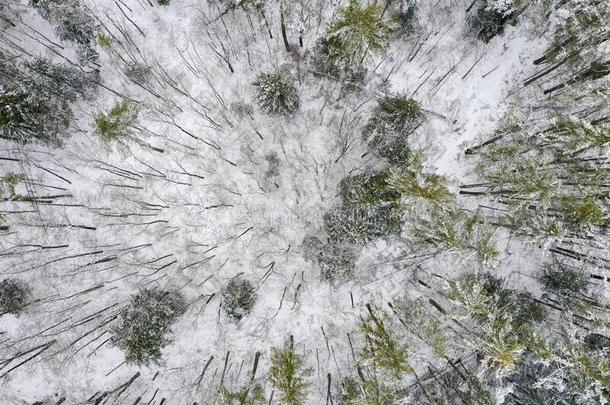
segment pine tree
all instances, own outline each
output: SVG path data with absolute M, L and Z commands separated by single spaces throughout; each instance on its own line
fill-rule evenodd
M 406 139 L 424 119 L 423 113 L 418 103 L 413 99 L 400 96 L 389 96 L 380 100 L 374 109 L 370 118 L 363 131 L 363 136 L 368 142 L 371 149 L 379 154 L 383 154 L 384 151 L 401 141 L 406 141 Z
M 220 389 L 220 394 L 223 401 L 223 405 L 262 405 L 265 403 L 265 399 L 263 387 L 258 383 L 251 381 L 233 390 L 232 390 L 223 385 Z
M 167 345 L 170 341 L 167 335 L 176 319 L 186 312 L 187 304 L 183 297 L 176 291 L 165 291 L 155 288 L 143 290 L 131 298 L 131 302 L 121 311 L 119 323 L 112 328 L 113 335 L 112 340 L 115 345 L 125 351 L 126 362 L 141 365 L 146 365 L 157 362 L 161 357 L 161 348 Z
M 362 6 L 358 0 L 349 0 L 348 6 L 338 10 L 339 18 L 330 27 L 327 33 L 326 51 L 332 61 L 342 66 L 361 66 L 369 52 L 378 53 L 385 51 L 389 45 L 391 29 L 387 21 L 382 18 L 382 7 L 373 4 Z
M 295 86 L 287 80 L 279 73 L 262 74 L 253 84 L 256 88 L 256 98 L 263 111 L 269 114 L 279 114 L 290 115 L 294 113 L 298 110 L 300 102 L 298 92 Z
M 133 127 L 137 124 L 138 116 L 138 108 L 134 103 L 128 100 L 122 100 L 114 106 L 107 114 L 103 113 L 99 113 L 95 118 L 95 131 L 104 143 L 109 143 L 115 141 L 121 141 L 125 139 L 133 138 Z
M 538 277 L 539 280 L 547 290 L 560 293 L 570 292 L 573 293 L 582 293 L 587 287 L 587 275 L 581 270 L 566 263 L 555 262 L 545 264 L 543 269 L 540 273 Z
M 35 59 L 34 61 L 25 63 L 18 67 L 5 64 L 0 68 L 0 138 L 27 143 L 37 141 L 58 144 L 63 133 L 69 126 L 73 118 L 70 102 L 86 95 L 96 77 L 96 73 L 88 74 L 66 65 L 56 64 L 44 59 Z
M 272 348 L 271 365 L 269 372 L 269 379 L 271 383 L 279 392 L 282 403 L 288 405 L 301 405 L 305 404 L 308 394 L 309 384 L 306 379 L 313 374 L 313 369 L 306 367 L 306 360 L 305 356 L 296 352 L 294 348 L 294 344 L 292 336 L 289 337 L 281 348 Z
M 21 311 L 22 312 L 26 305 L 30 303 L 32 294 L 31 289 L 28 284 L 21 280 L 10 278 L 0 281 L 0 315 L 7 313 L 18 315 Z
M 37 8 L 43 17 L 47 19 L 55 26 L 55 30 L 60 39 L 73 42 L 79 45 L 79 55 L 82 61 L 87 61 L 94 60 L 98 57 L 95 47 L 98 25 L 95 19 L 81 3 L 79 0 L 31 0 L 32 4 Z
M 410 374 L 414 372 L 408 362 L 409 356 L 407 346 L 399 340 L 391 330 L 389 326 L 389 316 L 384 310 L 376 309 L 374 313 L 371 307 L 367 306 L 369 310 L 369 314 L 360 324 L 360 330 L 365 341 L 366 345 L 361 354 L 361 358 L 366 361 L 370 361 L 376 367 L 386 371 L 394 378 L 399 379 L 405 374 Z
M 250 313 L 256 301 L 256 294 L 254 285 L 249 280 L 234 278 L 232 278 L 222 291 L 222 297 L 223 309 L 227 315 L 237 322 Z

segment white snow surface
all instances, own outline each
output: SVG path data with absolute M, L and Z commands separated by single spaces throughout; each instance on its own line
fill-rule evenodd
M 303 259 L 300 244 L 305 235 L 323 236 L 322 215 L 338 203 L 336 186 L 344 176 L 380 165 L 367 152 L 359 133 L 378 97 L 384 93 L 412 94 L 427 112 L 427 120 L 412 138 L 413 146 L 425 150 L 428 168 L 449 177 L 454 188 L 471 174 L 463 150 L 490 135 L 508 107 L 509 95 L 533 69 L 531 61 L 539 56 L 546 40 L 530 37 L 526 21 L 485 45 L 466 32 L 465 2 L 445 0 L 421 3 L 422 35 L 395 40 L 387 56 L 372 58 L 363 88 L 346 93 L 337 82 L 308 74 L 304 53 L 322 33 L 337 6 L 321 2 L 324 21 L 307 20 L 303 48 L 299 48 L 293 30 L 288 33 L 298 56 L 290 56 L 283 47 L 277 13 L 266 13 L 273 40 L 262 18 L 237 11 L 206 25 L 223 10 L 204 1 L 172 0 L 168 7 L 151 6 L 144 0 L 85 0 L 86 4 L 114 35 L 123 38 L 114 23 L 130 36 L 132 55 L 99 48 L 102 83 L 94 97 L 74 104 L 79 121 L 61 148 L 0 142 L 0 156 L 18 158 L 20 162 L 0 161 L 2 172 L 25 172 L 32 181 L 65 189 L 33 188 L 37 194 L 71 194 L 53 204 L 3 203 L 2 210 L 31 211 L 7 216 L 12 232 L 0 239 L 0 274 L 27 280 L 38 299 L 18 316 L 0 315 L 0 359 L 54 341 L 44 353 L 0 379 L 0 404 L 18 404 L 65 398 L 68 404 L 83 402 L 99 391 L 116 389 L 139 371 L 140 375 L 117 403 L 166 399 L 168 404 L 213 403 L 226 355 L 230 351 L 225 383 L 242 382 L 258 350 L 262 353 L 259 373 L 268 368 L 271 346 L 278 346 L 290 333 L 314 370 L 309 404 L 325 403 L 327 372 L 337 382 L 355 371 L 347 335 L 354 333 L 365 303 L 381 303 L 403 294 L 418 296 L 412 273 L 456 275 L 467 260 L 451 254 L 421 262 L 406 259 L 402 244 L 380 241 L 362 250 L 355 280 L 333 285 L 321 279 L 316 265 Z M 123 364 L 123 353 L 107 341 L 109 323 L 138 289 L 153 286 L 180 289 L 191 306 L 173 327 L 173 342 L 164 348 L 161 364 L 144 367 Z M 115 92 L 141 102 L 139 138 L 165 152 L 161 154 L 131 141 L 120 147 L 103 145 L 91 130 L 95 113 L 107 110 L 120 99 Z M 302 108 L 292 117 L 268 117 L 254 104 L 252 83 L 261 72 L 283 69 L 298 85 Z M 219 292 L 228 280 L 240 274 L 256 283 L 258 299 L 252 313 L 236 325 L 219 310 Z M 530 252 L 539 250 L 501 236 L 498 243 L 504 255 L 497 269 L 501 275 L 519 269 L 510 279 L 524 286 L 536 265 Z M 150 81 L 157 97 L 126 79 L 120 54 L 151 66 L 158 78 Z M 57 54 L 32 41 L 23 31 L 8 29 L 32 53 L 59 61 Z M 19 17 L 50 37 L 54 35 L 48 23 L 24 3 Z M 280 159 L 279 177 L 266 178 L 266 155 L 274 151 Z M 234 111 L 239 103 L 253 106 L 251 117 Z M 72 61 L 76 59 L 70 47 L 53 49 Z M 222 53 L 225 46 L 235 73 L 213 50 Z M 198 387 L 197 380 L 210 356 L 215 357 Z M 426 353 L 413 344 L 414 358 L 425 359 Z M 175 81 L 174 88 L 160 78 L 163 71 Z M 342 156 L 341 142 L 350 144 Z M 357 348 L 363 343 L 352 337 Z

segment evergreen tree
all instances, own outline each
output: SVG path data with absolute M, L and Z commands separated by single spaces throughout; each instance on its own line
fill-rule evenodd
M 418 103 L 412 99 L 400 96 L 394 96 L 381 99 L 373 111 L 371 116 L 363 131 L 363 136 L 368 142 L 370 148 L 378 154 L 383 155 L 388 153 L 388 148 L 396 147 L 399 142 L 406 142 L 406 139 L 422 121 L 424 116 Z
M 42 16 L 50 21 L 55 27 L 56 32 L 60 39 L 73 42 L 79 45 L 79 55 L 83 61 L 88 61 L 96 59 L 98 55 L 95 49 L 95 44 L 98 27 L 96 20 L 87 10 L 79 0 L 31 0 L 32 4 L 38 9 Z
M 330 242 L 334 244 L 346 243 L 359 244 L 364 244 L 376 238 L 395 236 L 400 232 L 402 223 L 401 218 L 401 211 L 399 207 L 395 205 L 377 205 L 375 206 L 366 206 L 344 207 L 327 212 L 324 216 L 324 226 Z
M 0 138 L 27 143 L 38 141 L 58 144 L 62 134 L 69 126 L 73 118 L 70 102 L 85 95 L 95 79 L 95 74 L 86 74 L 74 68 L 64 65 L 56 64 L 44 59 L 38 59 L 25 63 L 18 67 L 7 65 L 2 66 L 0 74 Z
M 161 357 L 161 348 L 167 345 L 171 340 L 167 337 L 171 326 L 180 316 L 186 312 L 187 304 L 183 297 L 176 291 L 165 291 L 155 288 L 142 290 L 132 298 L 129 304 L 121 311 L 119 323 L 112 328 L 113 335 L 112 340 L 116 346 L 125 351 L 125 358 L 128 363 L 134 363 L 140 365 L 146 365 L 157 362 Z
M 0 315 L 7 313 L 18 315 L 31 300 L 31 289 L 28 284 L 21 280 L 10 278 L 0 281 Z
M 249 280 L 234 278 L 232 278 L 222 291 L 222 297 L 223 309 L 228 316 L 237 322 L 250 313 L 256 301 L 256 294 L 254 285 Z
M 404 35 L 411 35 L 421 30 L 417 15 L 418 11 L 418 0 L 396 0 L 388 2 L 391 9 L 393 18 L 398 32 Z
M 514 25 L 516 22 L 516 17 L 521 6 L 521 0 L 485 0 L 483 5 L 477 9 L 476 15 L 470 18 L 470 28 L 477 36 L 481 41 L 488 42 L 494 37 L 500 35 L 504 32 L 505 25 L 509 23 Z
M 305 367 L 306 361 L 305 356 L 296 352 L 294 348 L 294 343 L 291 335 L 281 348 L 272 348 L 271 365 L 269 372 L 269 379 L 271 383 L 279 392 L 282 403 L 288 405 L 301 405 L 305 404 L 308 394 L 309 384 L 306 379 L 313 374 L 313 369 Z
M 569 292 L 578 294 L 584 291 L 587 287 L 587 275 L 581 270 L 565 263 L 555 262 L 545 264 L 542 271 L 538 275 L 539 280 L 547 290 L 554 292 L 563 293 Z
M 326 51 L 331 60 L 341 66 L 360 66 L 369 52 L 379 53 L 388 49 L 391 29 L 387 21 L 382 18 L 382 7 L 373 4 L 362 6 L 358 0 L 349 0 L 348 7 L 338 9 L 339 18 L 330 27 L 327 33 Z
M 251 381 L 233 390 L 232 390 L 223 385 L 219 391 L 223 401 L 223 405 L 262 405 L 265 403 L 265 399 L 263 387 L 258 383 Z
M 124 139 L 133 139 L 133 127 L 137 124 L 138 116 L 138 108 L 134 103 L 128 100 L 122 100 L 113 107 L 107 114 L 103 113 L 99 113 L 95 118 L 95 131 L 104 143 L 109 143 L 113 141 L 121 141 Z
M 372 308 L 369 307 L 369 316 L 363 320 L 360 325 L 360 330 L 366 343 L 365 347 L 361 354 L 361 358 L 366 361 L 370 361 L 376 367 L 386 371 L 394 378 L 399 379 L 405 374 L 410 374 L 414 372 L 408 362 L 409 356 L 407 346 L 399 341 L 396 335 L 390 330 L 388 313 L 377 308 L 374 314 Z
M 358 252 L 355 246 L 349 243 L 331 242 L 323 245 L 317 257 L 317 260 L 320 267 L 322 276 L 327 280 L 332 281 L 344 280 L 350 278 L 353 274 L 358 256 Z
M 279 73 L 262 74 L 253 84 L 256 88 L 256 98 L 263 111 L 269 114 L 282 114 L 289 115 L 295 113 L 299 107 L 299 96 L 296 87 Z
M 341 385 L 341 391 L 340 404 L 345 405 L 392 405 L 400 403 L 405 395 L 391 385 L 386 383 L 375 375 L 363 381 L 359 381 L 354 378 L 346 378 Z

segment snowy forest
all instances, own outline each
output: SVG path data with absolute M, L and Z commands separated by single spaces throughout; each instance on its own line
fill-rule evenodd
M 610 404 L 610 0 L 0 0 L 0 405 L 118 404 L 143 405 L 595 405 Z

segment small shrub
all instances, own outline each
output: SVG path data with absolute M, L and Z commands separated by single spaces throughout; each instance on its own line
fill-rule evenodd
M 280 161 L 276 153 L 272 152 L 264 156 L 267 163 L 267 169 L 265 173 L 265 176 L 269 178 L 278 176 L 280 173 L 279 171 Z
M 136 106 L 132 101 L 124 100 L 115 105 L 107 114 L 99 113 L 95 118 L 95 131 L 104 143 L 108 143 L 126 138 L 132 137 L 132 127 L 137 123 L 138 115 L 138 110 Z
M 226 314 L 233 319 L 238 322 L 245 316 L 250 313 L 256 301 L 256 294 L 254 285 L 248 280 L 235 278 L 230 280 L 222 292 L 223 308 Z
M 305 260 L 310 261 L 317 262 L 321 251 L 322 251 L 324 244 L 317 236 L 308 235 L 304 237 L 301 245 L 303 250 L 303 256 Z
M 18 314 L 23 311 L 24 307 L 31 301 L 31 289 L 28 284 L 20 280 L 7 278 L 0 282 L 0 315 L 5 313 Z
M 0 200 L 5 199 L 9 201 L 27 201 L 29 197 L 27 195 L 23 195 L 17 192 L 17 185 L 22 182 L 26 180 L 26 176 L 21 173 L 8 172 L 5 176 L 0 178 Z
M 284 343 L 282 348 L 272 348 L 271 361 L 271 366 L 269 372 L 269 379 L 271 383 L 279 392 L 282 404 L 291 405 L 303 405 L 306 401 L 308 394 L 308 389 L 310 385 L 307 380 L 313 373 L 313 369 L 306 367 L 306 359 L 304 355 L 300 354 L 295 351 L 292 336 Z
M 299 96 L 296 87 L 290 82 L 283 78 L 280 73 L 262 74 L 253 84 L 256 88 L 256 98 L 263 111 L 269 114 L 292 114 L 298 110 L 299 106 Z
M 166 291 L 155 288 L 140 291 L 137 295 L 133 296 L 130 303 L 121 311 L 119 323 L 111 329 L 113 334 L 112 342 L 124 351 L 126 362 L 141 365 L 147 365 L 152 362 L 156 363 L 161 357 L 161 348 L 167 345 L 170 341 L 167 335 L 176 319 L 186 312 L 187 304 L 181 294 L 175 291 Z
M 159 5 L 166 6 L 170 4 L 170 0 L 157 0 Z

